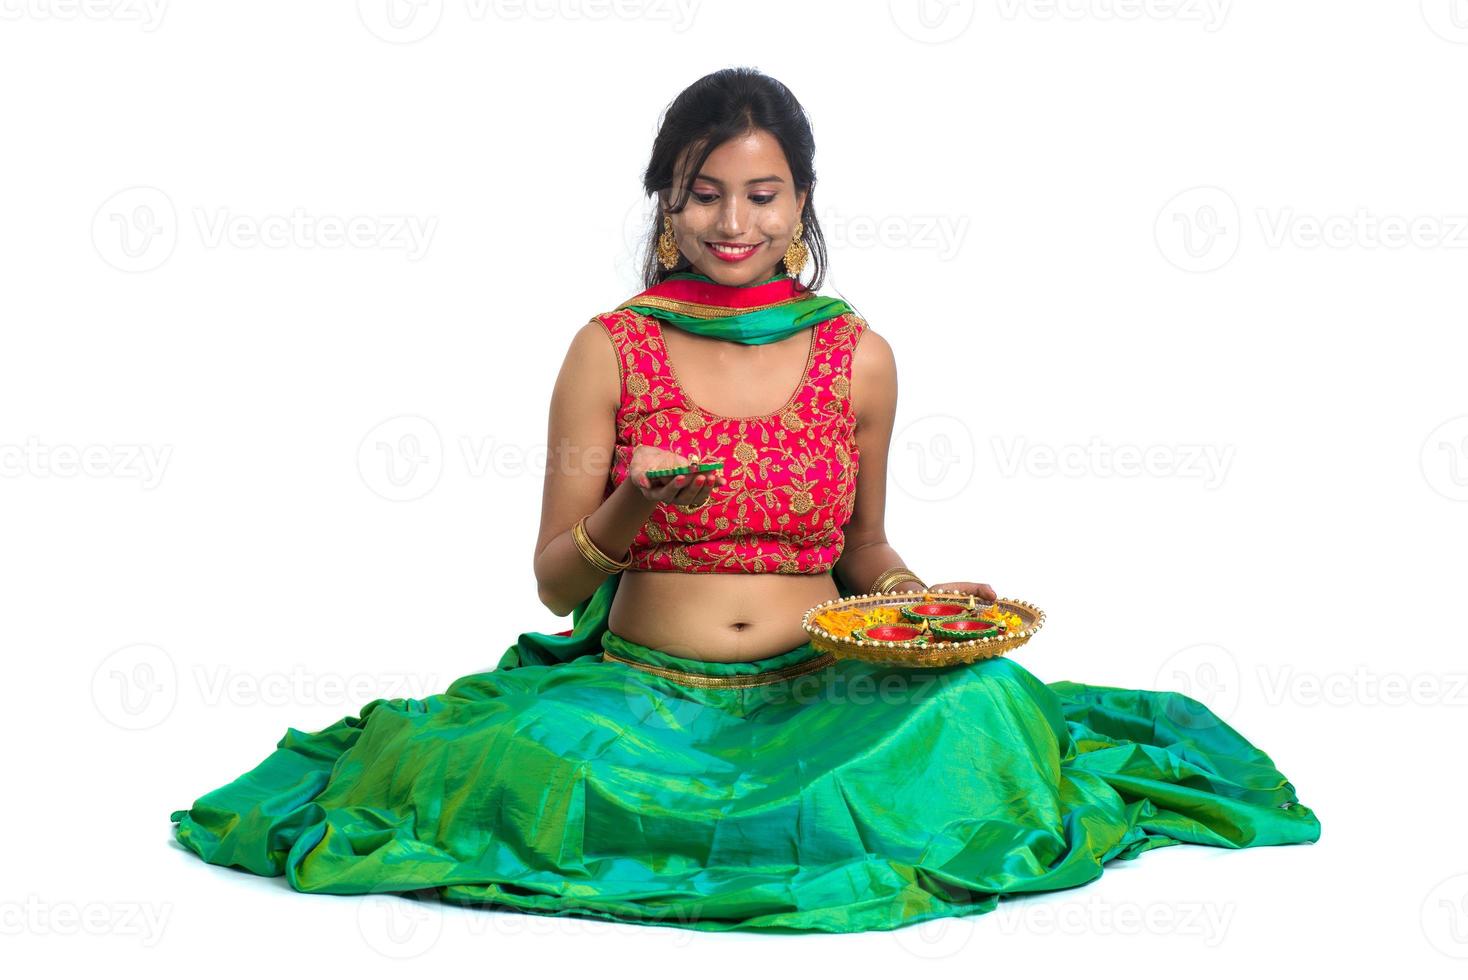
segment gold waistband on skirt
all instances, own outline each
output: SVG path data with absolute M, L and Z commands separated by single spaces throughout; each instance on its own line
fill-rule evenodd
M 711 688 L 741 688 L 759 686 L 808 674 L 834 663 L 835 657 L 828 653 L 817 654 L 804 661 L 756 673 L 720 675 L 703 674 L 648 664 L 620 656 L 603 649 L 602 660 L 621 663 L 692 687 Z

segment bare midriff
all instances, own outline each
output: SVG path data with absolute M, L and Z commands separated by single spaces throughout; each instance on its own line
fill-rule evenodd
M 656 572 L 624 570 L 609 613 L 608 629 L 630 640 L 680 657 L 717 662 L 743 662 L 785 653 L 809 639 L 800 623 L 806 610 L 840 594 L 831 572 L 815 574 L 769 574 Z

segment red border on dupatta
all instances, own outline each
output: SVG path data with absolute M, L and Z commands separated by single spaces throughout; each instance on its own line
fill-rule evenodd
M 643 291 L 637 297 L 656 296 L 689 303 L 725 307 L 733 309 L 745 309 L 783 302 L 802 294 L 802 286 L 798 280 L 785 276 L 774 281 L 754 286 L 730 286 L 719 283 L 688 279 L 668 279 Z

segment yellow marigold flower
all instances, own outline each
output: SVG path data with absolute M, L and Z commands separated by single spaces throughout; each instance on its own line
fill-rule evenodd
M 901 613 L 897 608 L 889 606 L 879 606 L 870 610 L 865 616 L 865 625 L 874 625 L 888 623 L 896 623 L 901 621 Z
M 834 635 L 844 637 L 850 635 L 853 629 L 864 625 L 864 618 L 859 612 L 850 610 L 843 611 L 837 610 L 828 610 L 816 618 L 815 623 Z
M 1015 631 L 1023 629 L 1023 618 L 1017 614 L 1003 609 L 995 603 L 979 611 L 978 615 L 987 620 L 1005 625 L 1007 631 Z

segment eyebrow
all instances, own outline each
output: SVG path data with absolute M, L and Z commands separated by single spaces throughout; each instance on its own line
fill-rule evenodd
M 747 180 L 746 186 L 750 184 L 771 182 L 780 183 L 784 183 L 783 178 L 773 175 Z M 694 179 L 702 179 L 723 186 L 723 181 L 699 172 Z

